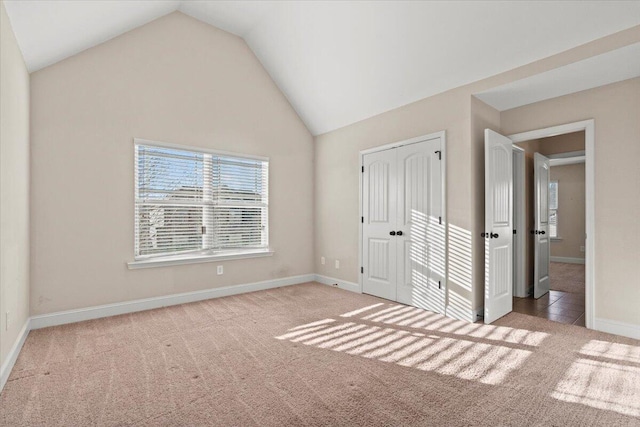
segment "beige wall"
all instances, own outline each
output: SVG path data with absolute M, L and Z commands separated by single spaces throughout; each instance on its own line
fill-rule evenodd
M 0 245 L 0 365 L 5 362 L 8 353 L 15 343 L 29 316 L 29 154 L 29 76 L 3 4 L 0 1 Z M 6 312 L 9 312 L 9 325 L 6 324 Z
M 596 179 L 595 198 L 595 243 L 597 251 L 595 258 L 595 317 L 640 325 L 640 244 L 640 223 L 638 219 L 640 210 L 640 169 L 638 163 L 640 149 L 640 77 L 621 82 L 553 99 L 506 111 L 501 114 L 501 125 L 504 132 L 510 134 L 593 118 L 595 122 L 595 175 Z
M 550 174 L 551 181 L 558 181 L 558 234 L 561 240 L 552 240 L 551 247 L 551 256 L 584 259 L 586 254 L 579 248 L 585 246 L 585 235 L 586 231 L 585 224 L 585 163 L 560 166 L 552 166 Z
M 583 130 L 578 132 L 574 132 L 567 134 L 560 135 L 539 139 L 540 143 L 538 149 L 540 153 L 546 156 L 562 153 L 581 151 L 585 150 L 585 133 Z
M 37 72 L 31 74 L 32 194 L 32 262 L 31 315 L 96 305 L 313 273 L 313 138 L 287 101 L 242 39 L 176 12 Z M 216 262 L 128 271 L 126 263 L 134 257 L 134 137 L 270 157 L 270 242 L 275 252 L 274 257 L 224 262 L 224 275 L 216 275 Z

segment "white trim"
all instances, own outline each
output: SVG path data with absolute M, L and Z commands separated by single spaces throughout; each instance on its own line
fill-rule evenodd
M 514 194 L 513 200 L 514 206 L 514 213 L 513 224 L 516 231 L 513 247 L 516 255 L 514 259 L 514 276 L 518 279 L 514 282 L 513 291 L 513 296 L 518 297 L 527 297 L 526 285 L 527 281 L 526 262 L 526 243 L 527 239 L 526 218 L 526 198 L 525 171 L 526 167 L 525 162 L 525 150 L 513 144 L 513 152 L 517 157 L 518 160 L 513 162 L 514 186 L 513 184 Z
M 463 311 L 458 309 L 450 310 L 448 304 L 445 308 L 445 316 L 453 319 L 460 320 L 466 322 L 474 323 L 484 318 L 484 306 L 482 306 L 474 310 L 474 309 L 465 310 Z
M 581 131 L 585 131 L 585 161 L 586 207 L 585 211 L 586 223 L 585 260 L 586 258 L 585 311 L 586 328 L 597 329 L 594 325 L 595 301 L 594 303 L 596 245 L 595 236 L 595 121 L 591 119 L 577 122 L 510 135 L 509 137 L 515 143 Z
M 177 265 L 201 263 L 253 258 L 273 256 L 274 251 L 270 250 L 258 250 L 260 251 L 246 252 L 233 252 L 221 254 L 209 255 L 191 255 L 175 256 L 151 258 L 133 261 L 127 263 L 128 269 L 137 269 Z
M 22 348 L 31 329 L 30 319 L 27 319 L 16 340 L 6 357 L 5 361 L 0 368 L 0 392 L 2 391 L 8 379 Z
M 210 299 L 270 289 L 314 281 L 315 274 L 301 275 L 246 284 L 228 286 L 204 290 L 143 299 L 83 308 L 35 316 L 31 317 L 31 329 L 35 329 L 83 321 L 170 306 L 200 301 Z
M 586 159 L 586 156 L 577 156 L 575 157 L 553 158 L 549 158 L 549 163 L 551 167 L 559 166 L 563 166 L 577 164 L 585 163 Z
M 550 259 L 551 262 L 565 263 L 578 264 L 585 264 L 585 259 L 583 258 L 565 257 L 561 257 L 551 256 Z
M 426 141 L 439 138 L 445 138 L 445 131 L 441 131 L 429 134 L 412 138 L 383 145 L 367 149 L 360 151 L 361 160 L 363 155 L 391 149 L 396 148 L 403 146 Z
M 203 147 L 192 146 L 158 141 L 149 140 L 140 138 L 134 138 L 134 145 L 146 145 L 165 148 L 193 151 L 224 156 L 229 156 L 248 159 L 264 161 L 269 161 L 269 157 L 250 155 L 232 152 L 211 149 Z
M 640 325 L 622 322 L 599 318 L 595 317 L 594 320 L 594 325 L 593 329 L 604 332 L 636 339 L 640 340 Z
M 572 158 L 575 157 L 584 157 L 585 155 L 585 150 L 578 150 L 580 151 L 565 152 L 546 155 L 545 156 L 550 159 Z
M 315 277 L 315 281 L 325 285 L 337 286 L 338 288 L 347 290 L 353 292 L 357 293 L 361 293 L 361 289 L 359 284 L 357 283 L 342 280 L 322 275 L 316 274 Z

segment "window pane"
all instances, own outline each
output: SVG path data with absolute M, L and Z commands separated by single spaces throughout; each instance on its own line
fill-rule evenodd
M 549 209 L 552 209 L 557 210 L 558 208 L 558 183 L 557 181 L 553 181 L 549 183 Z
M 141 199 L 154 200 L 203 200 L 203 154 L 186 151 L 147 146 L 138 146 L 138 192 L 137 197 Z
M 136 206 L 138 246 L 138 255 L 171 254 L 202 249 L 203 206 L 198 206 L 155 204 L 140 204 Z
M 220 249 L 245 248 L 256 248 L 266 246 L 266 228 L 263 224 L 263 217 L 266 217 L 266 207 L 214 207 L 214 214 L 216 248 Z
M 558 219 L 557 214 L 557 210 L 550 210 L 549 213 L 549 231 L 550 237 L 558 237 L 557 230 Z
M 266 195 L 267 173 L 266 162 L 253 160 L 225 157 L 213 157 L 212 180 L 212 185 L 214 193 L 214 199 L 221 203 L 235 202 L 246 203 L 266 203 Z

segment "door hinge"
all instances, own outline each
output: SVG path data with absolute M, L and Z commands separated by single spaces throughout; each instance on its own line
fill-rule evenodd
M 516 235 L 517 233 L 516 234 L 516 229 L 513 229 L 513 234 Z
M 364 268 L 362 266 L 361 268 L 361 274 L 365 273 L 364 272 Z
M 442 218 L 443 217 L 439 216 L 439 223 L 441 226 L 442 222 Z
M 441 285 L 441 281 L 438 281 L 439 287 L 439 289 L 442 289 Z
M 361 223 L 364 223 L 364 218 L 362 215 L 361 219 Z
M 206 226 L 202 226 L 201 228 L 201 232 L 202 234 L 206 234 Z
M 434 152 L 436 154 L 438 154 L 438 159 L 441 160 L 441 151 L 439 150 Z
M 361 168 L 362 173 L 364 173 L 364 169 L 365 169 L 363 165 Z

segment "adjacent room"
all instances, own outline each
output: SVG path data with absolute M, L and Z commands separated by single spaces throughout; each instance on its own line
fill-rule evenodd
M 514 264 L 525 258 L 524 276 L 518 276 L 518 265 L 514 269 L 514 311 L 538 316 L 560 322 L 585 326 L 585 238 L 586 234 L 585 215 L 585 132 L 576 132 L 514 144 L 514 200 L 518 200 L 521 192 L 525 199 L 524 212 L 519 211 L 514 202 L 514 223 L 518 224 L 520 215 L 526 217 L 521 221 L 527 226 L 522 231 L 515 227 L 517 236 L 519 230 L 525 240 L 521 246 L 514 245 Z M 540 230 L 541 217 L 546 215 L 548 219 L 546 230 Z M 518 186 L 518 173 L 525 177 Z M 517 252 L 521 249 L 525 251 L 523 258 Z M 548 281 L 540 271 L 547 271 Z M 540 193 L 546 186 L 548 195 Z M 544 176 L 536 171 L 549 171 Z M 545 179 L 543 185 L 538 179 Z
M 640 1 L 422 1 L 0 0 L 0 426 L 80 426 L 485 425 L 640 426 Z

